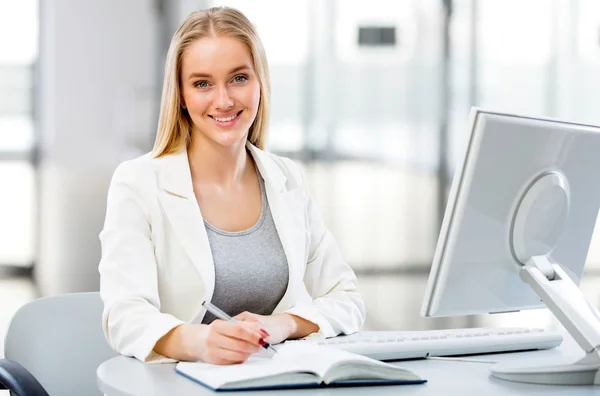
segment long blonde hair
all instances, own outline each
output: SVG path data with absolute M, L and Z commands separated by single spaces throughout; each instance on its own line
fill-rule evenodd
M 261 95 L 256 117 L 249 130 L 248 140 L 259 148 L 264 149 L 270 110 L 270 80 L 266 54 L 260 38 L 250 21 L 238 10 L 226 7 L 215 7 L 208 9 L 191 13 L 175 33 L 171 41 L 166 61 L 160 112 L 157 133 L 153 150 L 153 157 L 160 157 L 177 152 L 188 145 L 191 138 L 192 122 L 187 112 L 183 110 L 181 100 L 181 69 L 183 54 L 190 44 L 197 40 L 205 37 L 222 36 L 237 39 L 247 47 L 252 57 L 254 70 L 258 78 Z

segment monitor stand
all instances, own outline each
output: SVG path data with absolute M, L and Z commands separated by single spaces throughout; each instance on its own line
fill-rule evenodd
M 513 256 L 520 266 L 520 277 L 529 284 L 586 354 L 582 359 L 564 364 L 512 367 L 502 364 L 491 366 L 491 374 L 498 378 L 519 382 L 561 385 L 600 385 L 600 313 L 583 295 L 576 283 L 570 278 L 559 264 L 555 263 L 549 258 L 560 236 L 568 217 L 570 200 L 568 183 L 564 175 L 555 171 L 549 171 L 541 174 L 533 180 L 525 190 L 516 206 L 511 229 L 510 242 Z
M 510 366 L 498 364 L 491 367 L 492 375 L 499 378 L 519 382 L 562 385 L 600 385 L 600 313 L 585 298 L 578 287 L 563 270 L 559 265 L 550 263 L 545 256 L 537 256 L 531 258 L 522 270 L 521 276 L 536 292 L 573 338 L 586 353 L 585 358 L 566 364 L 543 366 Z

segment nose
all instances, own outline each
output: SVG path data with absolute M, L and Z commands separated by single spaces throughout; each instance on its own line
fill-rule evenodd
M 223 111 L 231 109 L 234 105 L 234 101 L 230 96 L 228 90 L 226 86 L 220 86 L 217 91 L 214 106 L 218 110 Z

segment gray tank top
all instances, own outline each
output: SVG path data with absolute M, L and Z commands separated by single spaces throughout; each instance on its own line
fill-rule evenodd
M 244 311 L 264 315 L 270 315 L 278 304 L 287 289 L 289 274 L 287 260 L 273 220 L 265 191 L 264 181 L 258 173 L 261 193 L 261 214 L 256 224 L 247 230 L 236 232 L 229 232 L 218 229 L 205 221 L 205 225 L 213 257 L 215 272 L 215 289 L 211 302 L 233 317 Z M 202 321 L 203 324 L 209 324 L 217 317 L 207 312 Z

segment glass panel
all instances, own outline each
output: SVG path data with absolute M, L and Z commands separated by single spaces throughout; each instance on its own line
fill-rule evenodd
M 28 151 L 33 147 L 34 141 L 33 123 L 31 119 L 26 117 L 2 117 L 0 114 L 0 151 Z
M 554 115 L 552 105 L 554 99 L 552 90 L 554 86 L 553 61 L 553 22 L 554 2 L 545 0 L 532 0 L 523 2 L 519 0 L 507 0 L 500 2 L 493 0 L 483 0 L 478 2 L 478 17 L 477 22 L 479 70 L 478 90 L 479 100 L 477 105 L 496 110 L 538 115 Z
M 559 64 L 558 95 L 557 99 L 561 117 L 600 125 L 600 113 L 597 105 L 600 101 L 600 77 L 598 70 L 600 63 L 600 3 L 596 0 L 579 0 L 561 4 L 562 8 L 559 14 L 563 15 L 560 48 L 561 60 Z M 586 270 L 595 269 L 600 269 L 600 217 L 598 217 L 586 263 Z
M 556 104 L 556 40 L 561 34 L 556 32 L 556 1 L 534 0 L 525 2 L 514 0 L 499 2 L 491 0 L 455 0 L 452 17 L 451 34 L 452 61 L 449 157 L 451 174 L 462 159 L 469 134 L 468 116 L 471 106 L 479 106 L 486 109 L 542 116 L 556 116 L 558 111 Z
M 600 3 L 596 0 L 580 0 L 569 3 L 574 10 L 566 15 L 572 15 L 576 18 L 571 18 L 571 22 L 575 23 L 574 29 L 576 33 L 577 60 L 582 63 L 596 66 L 600 66 Z
M 37 56 L 38 48 L 38 21 L 37 17 L 38 11 L 38 0 L 0 0 L 0 64 L 29 64 L 33 63 Z
M 441 16 L 438 1 L 403 2 L 377 1 L 366 9 L 363 2 L 338 0 L 336 10 L 336 38 L 335 42 L 338 59 L 333 73 L 331 103 L 322 103 L 318 107 L 324 113 L 334 113 L 332 121 L 334 133 L 329 139 L 334 149 L 343 153 L 367 157 L 373 157 L 433 170 L 437 168 L 437 137 L 439 120 L 440 34 Z M 397 42 L 395 46 L 364 47 L 357 44 L 358 26 L 395 27 Z M 322 118 L 327 119 L 327 114 L 320 114 Z
M 29 265 L 33 262 L 34 248 L 34 233 L 36 217 L 34 168 L 30 163 L 22 161 L 11 161 L 9 162 L 0 162 L 0 184 L 4 187 L 3 192 L 0 196 L 0 239 L 0 264 L 23 265 Z
M 227 6 L 235 8 L 243 12 L 246 16 L 256 27 L 265 48 L 269 61 L 269 66 L 285 64 L 295 65 L 306 60 L 308 48 L 307 38 L 310 24 L 308 17 L 308 1 L 287 2 L 268 0 L 254 0 L 250 3 L 246 0 L 211 0 L 209 6 Z M 293 15 L 293 18 L 284 18 L 272 17 L 276 15 Z
M 560 116 L 570 119 L 593 123 L 600 124 L 600 115 L 597 104 L 600 99 L 600 76 L 598 69 L 600 62 L 600 3 L 595 0 L 580 0 L 567 3 L 561 3 L 559 33 L 561 39 L 559 43 L 559 50 L 557 100 Z
M 448 154 L 450 181 L 458 162 L 462 160 L 469 135 L 468 124 L 468 115 L 471 109 L 473 97 L 472 85 L 477 77 L 476 70 L 473 70 L 472 59 L 472 10 L 472 2 L 478 0 L 454 0 L 452 18 L 450 26 L 450 45 L 452 53 L 450 61 L 450 85 L 449 134 L 449 150 Z
M 9 0 L 0 0 L 0 152 L 27 152 L 34 146 L 34 131 L 32 118 L 32 65 L 36 59 L 38 51 L 38 0 L 13 1 Z M 34 261 L 34 224 L 36 220 L 35 185 L 34 168 L 31 163 L 24 161 L 5 161 L 0 161 L 0 183 L 4 188 L 0 198 L 0 257 L 0 264 L 28 266 Z
M 32 71 L 30 65 L 4 65 L 0 64 L 0 117 L 7 115 L 30 115 L 32 106 L 32 89 L 31 85 L 32 75 Z
M 440 1 L 373 1 L 366 8 L 361 1 L 337 0 L 334 11 L 335 57 L 329 67 L 329 82 L 323 77 L 324 92 L 314 98 L 317 125 L 310 144 L 318 147 L 323 145 L 321 133 L 326 135 L 325 156 L 330 152 L 358 159 L 331 164 L 329 183 L 323 182 L 322 193 L 329 197 L 329 208 L 336 217 L 329 221 L 346 257 L 355 267 L 385 269 L 429 264 L 437 230 L 435 214 L 440 87 L 441 35 Z M 395 28 L 396 45 L 363 46 L 358 43 L 359 27 Z M 316 56 L 326 58 L 327 54 L 318 52 Z
M 313 161 L 307 167 L 305 174 L 313 196 L 327 224 L 338 243 L 345 259 L 355 268 L 378 269 L 386 269 L 420 265 L 426 266 L 430 263 L 437 233 L 435 214 L 436 183 L 435 174 L 427 172 L 419 172 L 396 164 L 372 163 L 361 161 L 343 161 L 327 162 Z

